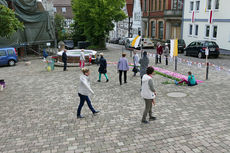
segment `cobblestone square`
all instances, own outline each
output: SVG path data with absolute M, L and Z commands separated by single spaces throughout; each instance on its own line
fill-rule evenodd
M 76 114 L 77 108 L 80 100 L 77 94 L 77 89 L 81 72 L 79 67 L 68 67 L 68 71 L 64 72 L 62 67 L 55 67 L 54 71 L 48 73 L 45 69 L 46 64 L 42 62 L 42 59 L 33 59 L 30 66 L 26 66 L 24 62 L 19 62 L 15 67 L 0 67 L 0 79 L 5 79 L 6 83 L 6 88 L 0 94 L 0 152 L 5 153 L 106 153 L 134 152 L 143 153 L 196 153 L 200 152 L 204 153 L 208 152 L 217 153 L 230 153 L 230 73 L 210 69 L 209 76 L 209 80 L 205 81 L 205 68 L 198 68 L 194 66 L 183 65 L 179 63 L 177 72 L 186 75 L 188 71 L 192 71 L 196 78 L 205 82 L 193 87 L 183 86 L 177 86 L 173 84 L 161 84 L 169 79 L 159 75 L 154 75 L 153 79 L 157 93 L 156 104 L 153 108 L 154 115 L 158 119 L 146 125 L 141 123 L 141 119 L 144 108 L 144 102 L 140 95 L 140 79 L 139 75 L 134 78 L 131 69 L 128 73 L 128 84 L 119 85 L 118 74 L 116 69 L 116 65 L 108 64 L 108 71 L 109 83 L 102 75 L 102 82 L 97 82 L 98 78 L 98 66 L 94 64 L 89 67 L 91 71 L 91 86 L 96 95 L 91 96 L 92 104 L 100 113 L 94 116 L 85 104 L 81 113 L 86 117 L 83 119 L 77 119 Z M 107 62 L 117 62 L 121 54 L 121 50 L 108 45 L 108 50 L 103 52 Z M 166 95 L 172 92 L 178 92 L 185 93 L 186 97 L 171 97 Z M 165 66 L 164 62 L 156 66 L 174 72 L 174 65 Z M 154 57 L 149 57 L 150 61 L 150 65 L 154 65 Z M 132 57 L 128 56 L 130 52 L 126 51 L 129 62 L 132 62 Z

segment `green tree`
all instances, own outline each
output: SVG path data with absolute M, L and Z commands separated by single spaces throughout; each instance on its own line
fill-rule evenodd
M 64 26 L 65 28 L 65 20 L 64 16 L 60 15 L 61 14 L 56 14 L 55 17 L 54 21 L 55 19 L 55 31 L 56 37 L 58 41 L 63 40 L 64 40 L 65 36 L 65 32 L 66 33 Z
M 73 5 L 72 5 L 75 18 L 74 18 L 78 25 L 84 27 L 84 33 L 83 33 L 86 37 L 91 43 L 91 45 L 96 46 L 100 48 L 105 48 L 105 39 L 106 37 L 109 33 L 109 31 L 113 30 L 114 26 L 113 22 L 121 21 L 127 17 L 123 11 L 122 9 L 125 5 L 125 0 L 73 0 Z
M 72 37 L 74 41 L 74 44 L 77 44 L 79 40 L 80 41 L 86 41 L 87 40 L 85 35 L 84 34 L 84 27 L 79 25 L 75 20 L 74 22 L 71 26 L 73 30 Z
M 23 23 L 18 20 L 15 16 L 15 15 L 14 11 L 13 11 L 5 6 L 4 5 L 0 5 L 0 34 L 1 37 L 9 37 L 18 30 L 21 29 L 23 29 Z

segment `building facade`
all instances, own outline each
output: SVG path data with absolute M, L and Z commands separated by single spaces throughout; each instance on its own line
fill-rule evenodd
M 191 41 L 204 40 L 214 41 L 218 44 L 220 48 L 228 50 L 230 50 L 230 17 L 229 19 L 230 9 L 229 10 L 230 1 L 228 0 L 187 0 L 189 1 L 185 1 L 183 17 L 183 38 L 188 45 Z
M 117 22 L 114 23 L 115 26 L 113 30 L 111 31 L 110 31 L 109 35 L 110 39 L 115 38 L 121 38 L 128 37 L 132 37 L 133 33 L 132 35 L 132 15 L 133 11 L 132 13 L 133 5 L 133 0 L 126 0 L 126 4 L 124 8 L 123 9 L 123 10 L 127 16 L 128 18 L 125 19 L 121 21 Z
M 54 14 L 59 14 L 64 16 L 65 18 L 65 24 L 66 28 L 70 28 L 70 24 L 74 23 L 73 22 L 73 17 L 74 17 L 72 12 L 71 1 L 72 0 L 53 0 L 53 4 Z
M 181 37 L 182 14 L 183 6 L 183 1 L 185 0 L 141 0 L 142 16 L 142 35 L 145 37 L 151 38 L 157 40 L 162 40 L 173 39 L 175 38 L 180 39 Z

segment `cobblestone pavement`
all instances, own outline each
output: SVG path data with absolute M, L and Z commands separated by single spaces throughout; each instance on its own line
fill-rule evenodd
M 0 78 L 6 79 L 7 87 L 4 91 L 0 92 L 0 152 L 5 153 L 25 153 L 29 152 L 40 153 L 76 153 L 80 152 L 105 153 L 133 152 L 146 153 L 195 153 L 199 152 L 206 153 L 210 152 L 219 153 L 230 153 L 230 96 L 229 92 L 230 84 L 230 74 L 222 71 L 210 70 L 209 78 L 208 82 L 204 80 L 205 76 L 205 68 L 198 69 L 196 66 L 178 65 L 178 73 L 186 75 L 188 71 L 192 71 L 195 75 L 197 79 L 205 81 L 197 86 L 192 87 L 182 86 L 177 86 L 173 84 L 162 85 L 162 82 L 169 80 L 159 75 L 154 75 L 154 81 L 157 92 L 156 105 L 153 109 L 154 114 L 158 119 L 146 125 L 141 123 L 141 119 L 144 107 L 144 102 L 140 96 L 140 76 L 133 77 L 131 71 L 128 72 L 128 83 L 120 86 L 118 80 L 118 76 L 115 65 L 108 65 L 108 75 L 110 80 L 107 84 L 104 77 L 102 75 L 102 82 L 98 84 L 98 67 L 95 65 L 90 66 L 91 74 L 91 85 L 96 94 L 91 97 L 92 103 L 96 110 L 100 110 L 99 115 L 93 116 L 86 105 L 83 107 L 82 114 L 87 118 L 81 119 L 76 119 L 76 112 L 79 101 L 77 94 L 77 88 L 79 80 L 80 71 L 78 67 L 68 67 L 69 71 L 63 72 L 61 67 L 56 67 L 53 72 L 49 72 L 45 71 L 45 64 L 39 59 L 31 60 L 31 65 L 27 66 L 23 62 L 19 62 L 16 67 L 0 67 Z M 104 51 L 105 58 L 109 61 L 116 62 L 121 55 L 121 51 L 110 45 L 107 51 Z M 180 92 L 188 95 L 180 98 L 166 96 L 172 92 Z M 165 66 L 164 62 L 156 66 L 173 71 L 174 65 Z M 151 64 L 154 64 L 154 59 L 150 58 Z M 130 63 L 132 58 L 128 56 Z

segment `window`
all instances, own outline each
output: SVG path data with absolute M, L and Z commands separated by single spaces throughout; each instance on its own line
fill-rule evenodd
M 177 0 L 173 0 L 173 5 L 172 3 L 173 7 L 171 8 L 176 9 L 177 9 Z
M 6 50 L 8 51 L 8 55 L 14 55 L 14 50 L 10 49 L 11 50 Z
M 147 0 L 145 0 L 144 3 L 144 11 L 148 10 L 147 9 Z
M 193 25 L 191 23 L 189 26 L 189 35 L 193 35 L 192 34 Z
M 152 29 L 151 33 L 151 37 L 154 38 L 155 38 L 156 34 L 156 26 L 154 21 L 151 22 L 151 28 L 152 26 L 151 30 Z
M 6 56 L 6 51 L 4 50 L 0 50 L 0 56 Z
M 208 10 L 212 9 L 211 8 L 211 6 L 212 0 L 207 0 L 208 5 L 207 3 Z
M 157 0 L 155 0 L 155 12 L 157 9 Z
M 206 27 L 205 33 L 205 37 L 209 37 L 210 30 L 210 26 L 208 24 Z
M 159 34 L 159 39 L 163 39 L 163 22 L 161 21 L 157 24 L 159 24 L 159 32 L 158 30 Z
M 153 5 L 154 7 L 153 2 L 155 0 L 152 0 L 151 5 L 151 9 L 153 12 Z
M 213 38 L 217 38 L 217 26 L 213 26 Z
M 178 9 L 182 9 L 183 5 L 183 0 L 178 0 Z
M 62 8 L 62 12 L 65 13 L 66 12 L 66 8 L 64 8 L 66 7 Z
M 215 9 L 219 9 L 219 0 L 215 0 Z
M 195 25 L 195 36 L 198 36 L 198 30 L 199 26 L 197 25 Z
M 161 0 L 159 0 L 159 10 L 161 10 Z
M 192 0 L 190 3 L 190 11 L 193 11 L 193 7 L 194 3 Z
M 54 7 L 53 10 L 55 12 L 57 12 L 56 7 Z
M 200 7 L 200 1 L 196 1 L 196 10 L 198 11 Z

